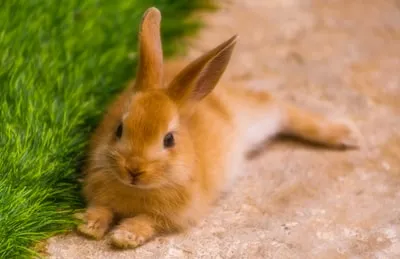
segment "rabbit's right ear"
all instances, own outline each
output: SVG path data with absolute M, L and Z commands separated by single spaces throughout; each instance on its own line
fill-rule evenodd
M 180 107 L 191 101 L 199 101 L 209 94 L 215 87 L 226 68 L 229 61 L 238 36 L 235 35 L 210 51 L 204 54 L 191 63 L 176 76 L 172 81 L 167 88 L 167 92 L 171 99 L 175 101 Z
M 138 91 L 153 88 L 157 88 L 162 86 L 163 68 L 163 53 L 160 32 L 161 12 L 156 8 L 151 6 L 144 14 L 140 25 L 139 36 L 139 61 L 136 79 L 135 91 Z

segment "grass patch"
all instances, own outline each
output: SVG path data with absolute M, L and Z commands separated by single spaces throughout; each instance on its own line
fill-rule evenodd
M 137 60 L 137 40 L 138 26 L 144 10 L 151 6 L 157 6 L 163 14 L 162 27 L 162 35 L 165 55 L 169 56 L 182 48 L 182 37 L 196 30 L 200 24 L 187 18 L 194 10 L 208 6 L 207 1 L 200 0 L 10 0 L 0 1 L 0 258 L 22 258 L 32 256 L 35 252 L 29 248 L 38 241 L 69 229 L 74 225 L 71 215 L 73 210 L 83 205 L 79 192 L 80 187 L 77 181 L 80 165 L 90 132 L 96 124 L 110 99 L 124 86 L 126 81 L 132 77 Z

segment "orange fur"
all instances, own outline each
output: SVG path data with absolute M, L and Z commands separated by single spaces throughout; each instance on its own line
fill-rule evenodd
M 122 248 L 135 247 L 144 243 L 159 233 L 186 229 L 202 219 L 212 204 L 229 185 L 239 171 L 246 152 L 259 142 L 273 135 L 284 132 L 332 146 L 347 145 L 356 145 L 356 131 L 344 123 L 332 121 L 277 101 L 270 94 L 242 88 L 219 87 L 215 88 L 229 61 L 236 39 L 233 37 L 197 59 L 178 73 L 172 74 L 168 66 L 162 71 L 162 54 L 159 33 L 160 13 L 156 8 L 150 8 L 145 14 L 141 24 L 140 37 L 140 61 L 138 70 L 137 81 L 130 84 L 111 106 L 93 135 L 90 146 L 89 160 L 86 166 L 83 193 L 88 203 L 88 209 L 83 218 L 85 222 L 77 228 L 82 234 L 100 239 L 107 231 L 113 217 L 120 220 L 111 235 L 111 240 L 114 245 Z M 167 147 L 162 143 L 168 132 L 173 132 L 175 145 Z M 116 133 L 121 123 L 121 137 Z

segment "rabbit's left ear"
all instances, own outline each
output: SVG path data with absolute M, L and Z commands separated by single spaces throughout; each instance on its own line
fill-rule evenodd
M 209 94 L 214 88 L 227 67 L 234 47 L 236 42 L 237 36 L 235 35 L 210 51 L 204 54 L 191 63 L 177 75 L 173 81 L 169 85 L 167 89 L 168 94 L 180 107 L 189 101 L 199 101 Z
M 162 86 L 163 68 L 163 54 L 160 33 L 161 12 L 156 8 L 151 6 L 144 14 L 141 23 L 139 33 L 139 61 L 136 79 L 136 85 L 135 90 L 137 91 L 154 88 L 158 88 Z

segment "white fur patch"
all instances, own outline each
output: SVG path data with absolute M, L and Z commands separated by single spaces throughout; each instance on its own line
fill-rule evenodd
M 225 168 L 224 168 L 226 176 L 225 185 L 222 191 L 225 192 L 229 191 L 236 180 L 243 172 L 244 170 L 244 154 L 245 146 L 244 148 L 241 142 L 237 142 L 237 144 L 232 147 L 231 148 L 228 152 L 229 152 L 227 156 L 226 157 Z
M 126 113 L 124 113 L 122 117 L 122 121 L 125 121 L 126 117 L 127 118 L 129 114 L 127 111 Z
M 179 124 L 179 121 L 178 116 L 175 116 L 170 122 L 168 126 L 168 132 L 175 131 L 177 128 Z
M 227 175 L 225 190 L 229 190 L 230 187 L 243 172 L 244 168 L 245 153 L 264 141 L 280 132 L 282 125 L 283 116 L 277 107 L 269 107 L 264 111 L 258 111 L 254 114 L 249 113 L 245 114 L 240 114 L 236 117 L 238 126 L 238 135 L 235 143 L 228 152 L 225 168 Z
M 277 134 L 281 130 L 283 117 L 280 111 L 276 108 L 272 108 L 264 112 L 266 113 L 259 113 L 255 114 L 249 118 L 244 119 L 241 125 L 241 131 L 246 151 L 251 148 L 265 140 Z

